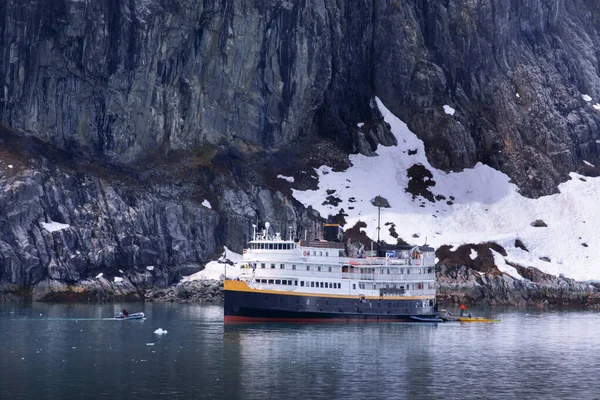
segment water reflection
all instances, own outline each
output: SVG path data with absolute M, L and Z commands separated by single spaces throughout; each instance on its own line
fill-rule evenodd
M 216 398 L 239 399 L 271 398 L 350 399 L 368 398 L 453 399 L 476 398 L 596 398 L 593 376 L 597 370 L 596 356 L 600 343 L 597 333 L 600 327 L 600 316 L 594 312 L 519 310 L 495 310 L 493 316 L 503 319 L 500 324 L 347 324 L 343 323 L 316 325 L 276 324 L 223 325 L 222 306 L 138 303 L 90 305 L 48 304 L 0 305 L 0 398 L 21 399 L 39 398 L 50 399 L 76 398 L 84 392 L 87 398 Z M 112 321 L 92 319 L 109 317 L 125 306 L 132 311 L 144 311 L 149 318 L 145 321 Z M 161 336 L 153 334 L 158 327 L 167 330 L 168 334 Z M 485 315 L 485 309 L 476 315 Z

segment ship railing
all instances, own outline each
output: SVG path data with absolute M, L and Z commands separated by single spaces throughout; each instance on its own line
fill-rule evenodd
M 434 264 L 432 259 L 430 264 L 428 261 L 431 261 L 423 258 L 418 259 L 408 258 L 396 258 L 374 257 L 368 257 L 364 258 L 354 258 L 340 259 L 340 261 L 352 266 L 366 266 L 375 265 L 379 266 L 384 265 L 395 265 L 428 266 L 433 266 Z
M 435 280 L 435 273 L 415 274 L 379 274 L 381 273 L 372 274 L 358 273 L 342 272 L 342 279 L 355 279 L 359 280 L 382 281 L 391 281 L 395 282 L 408 281 L 412 282 L 415 281 L 428 281 Z

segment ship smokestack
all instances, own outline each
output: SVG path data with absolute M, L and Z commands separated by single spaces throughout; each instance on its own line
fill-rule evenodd
M 333 223 L 327 223 L 325 224 L 324 225 L 324 240 L 329 241 L 340 241 L 340 233 L 341 229 L 339 224 Z

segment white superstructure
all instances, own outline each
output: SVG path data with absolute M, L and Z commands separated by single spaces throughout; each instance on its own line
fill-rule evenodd
M 436 293 L 434 249 L 426 246 L 395 246 L 395 250 L 388 250 L 385 257 L 375 257 L 376 251 L 367 251 L 354 257 L 347 257 L 343 244 L 339 242 L 315 241 L 301 240 L 297 242 L 290 240 L 283 240 L 278 232 L 271 237 L 268 233 L 269 228 L 267 223 L 267 228 L 260 233 L 255 233 L 243 255 L 241 279 L 247 281 L 249 286 L 256 289 L 313 294 L 321 294 L 327 297 L 338 295 L 346 296 L 385 297 L 417 297 L 429 303 Z

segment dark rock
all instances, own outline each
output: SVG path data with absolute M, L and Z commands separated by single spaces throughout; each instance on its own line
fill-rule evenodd
M 529 252 L 529 251 L 524 244 L 520 239 L 516 239 L 514 244 L 516 248 L 519 248 L 527 252 Z

